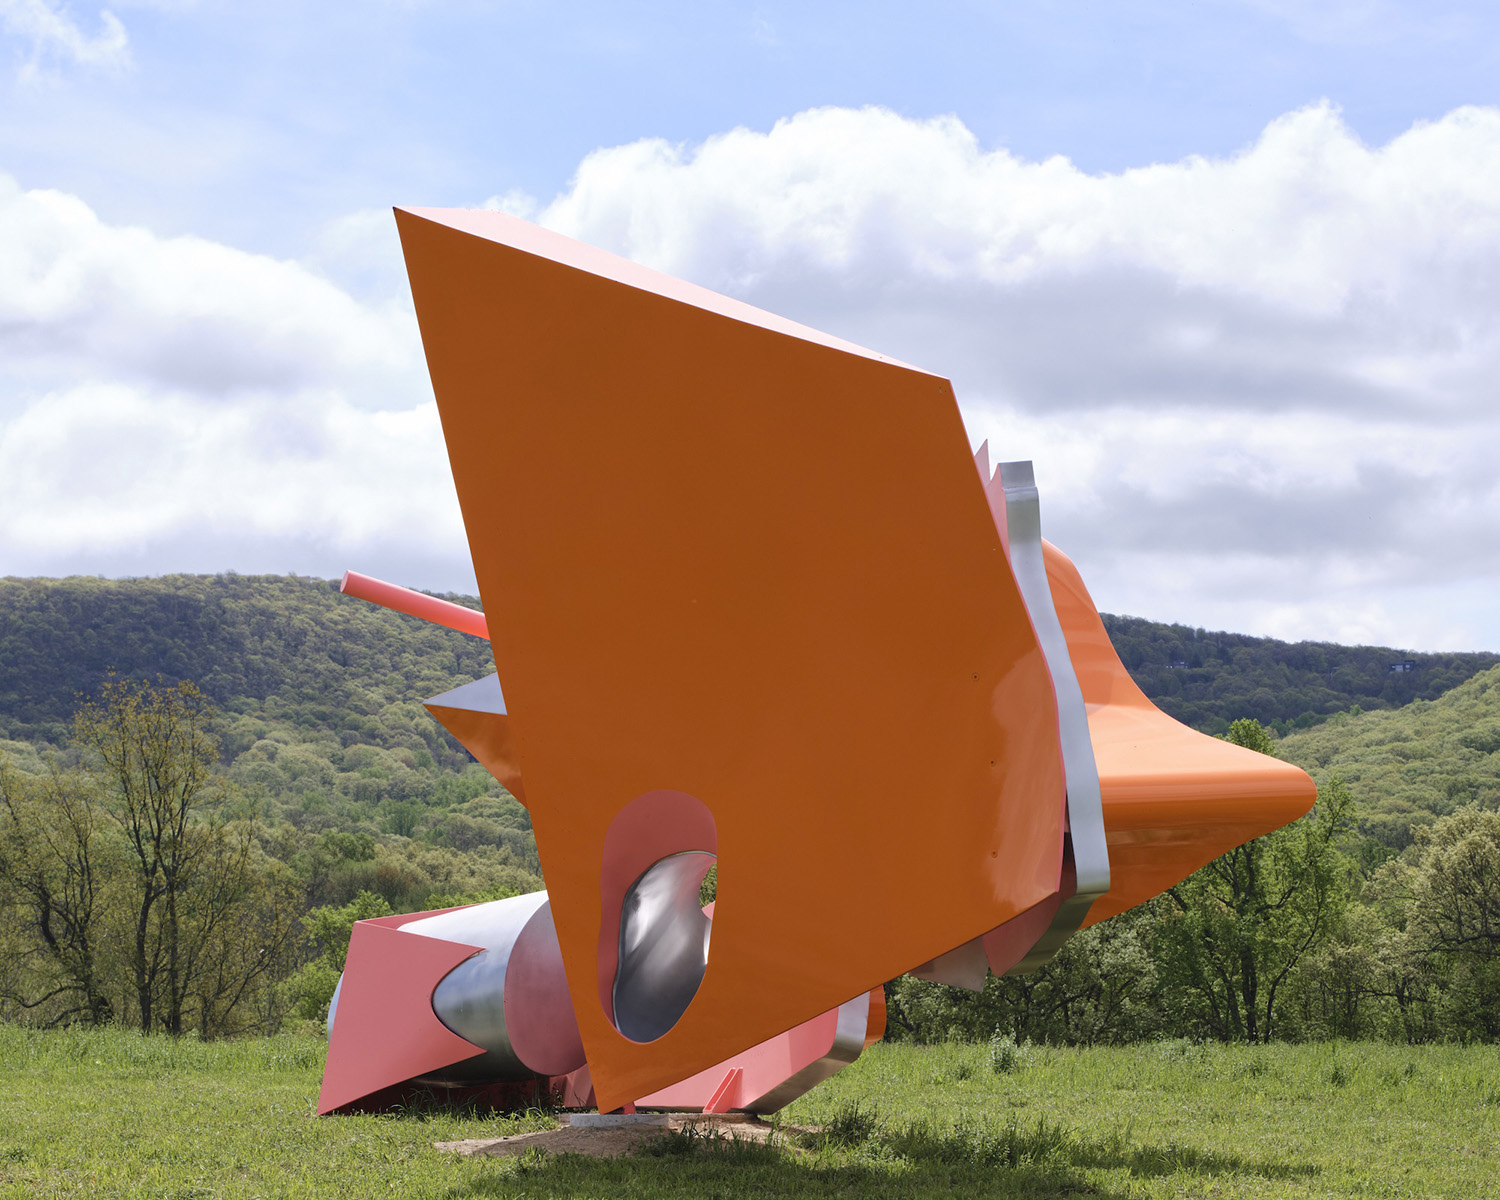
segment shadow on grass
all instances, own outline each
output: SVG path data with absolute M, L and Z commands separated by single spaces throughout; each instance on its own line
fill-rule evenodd
M 876 1162 L 848 1162 L 836 1165 L 799 1161 L 782 1151 L 772 1150 L 758 1156 L 711 1151 L 694 1158 L 658 1159 L 630 1157 L 612 1160 L 566 1155 L 533 1165 L 520 1164 L 514 1172 L 492 1171 L 446 1193 L 448 1200 L 525 1195 L 562 1198 L 609 1197 L 716 1197 L 777 1196 L 819 1198 L 846 1197 L 1025 1197 L 1034 1200 L 1086 1196 L 1101 1200 L 1124 1200 L 1127 1194 L 1101 1187 L 1077 1172 L 1036 1169 L 998 1175 L 988 1170 L 921 1165 L 887 1165 Z
M 1132 1144 L 1126 1134 L 1091 1140 L 1042 1118 L 1036 1125 L 960 1126 L 943 1129 L 922 1121 L 886 1129 L 872 1113 L 837 1113 L 822 1132 L 763 1144 L 716 1136 L 672 1134 L 630 1157 L 608 1159 L 532 1154 L 486 1169 L 483 1175 L 447 1193 L 451 1199 L 526 1193 L 559 1197 L 691 1195 L 702 1196 L 779 1195 L 812 1196 L 1011 1196 L 1041 1198 L 1088 1195 L 1106 1200 L 1123 1200 L 1124 1192 L 1111 1190 L 1101 1173 L 1124 1170 L 1132 1176 L 1253 1176 L 1274 1181 L 1316 1176 L 1316 1166 L 1265 1162 L 1189 1147 Z
M 1127 1131 L 1096 1139 L 1079 1135 L 1076 1131 L 1040 1118 L 1034 1126 L 1025 1126 L 1013 1120 L 1002 1126 L 958 1126 L 944 1131 L 920 1122 L 883 1137 L 894 1154 L 913 1162 L 930 1161 L 1013 1170 L 1040 1167 L 1127 1171 L 1132 1176 L 1162 1177 L 1176 1175 L 1253 1176 L 1270 1180 L 1305 1178 L 1320 1173 L 1315 1165 L 1257 1161 L 1243 1156 L 1175 1144 L 1155 1145 L 1134 1143 Z
M 1079 1143 L 1072 1160 L 1079 1166 L 1107 1169 L 1127 1169 L 1132 1176 L 1161 1177 L 1176 1175 L 1230 1175 L 1253 1176 L 1269 1180 L 1285 1180 L 1309 1178 L 1320 1173 L 1320 1168 L 1313 1164 L 1258 1161 L 1241 1156 L 1170 1143 L 1166 1145 L 1137 1145 L 1119 1137 Z

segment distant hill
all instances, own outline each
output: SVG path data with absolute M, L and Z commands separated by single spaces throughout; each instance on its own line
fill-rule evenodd
M 1103 620 L 1116 650 L 1135 681 L 1160 708 L 1184 723 L 1215 735 L 1224 733 L 1233 720 L 1250 716 L 1278 734 L 1311 727 L 1353 707 L 1368 710 L 1397 708 L 1417 700 L 1432 700 L 1483 670 L 1500 664 L 1500 653 L 1420 653 L 1373 646 L 1348 646 L 1318 642 L 1289 642 L 1105 614 Z
M 111 671 L 124 679 L 193 681 L 216 703 L 222 757 L 244 801 L 303 830 L 412 835 L 458 850 L 496 844 L 529 868 L 537 864 L 528 814 L 422 709 L 421 700 L 494 671 L 488 643 L 343 596 L 330 581 L 284 576 L 225 575 L 125 579 L 0 579 L 0 746 L 34 767 L 31 743 L 64 744 L 77 703 L 94 695 Z
M 0 736 L 61 742 L 79 698 L 93 695 L 110 672 L 133 679 L 192 680 L 223 709 L 268 704 L 267 714 L 303 728 L 360 728 L 373 721 L 369 731 L 379 743 L 425 749 L 459 764 L 444 736 L 413 735 L 405 720 L 392 729 L 379 727 L 390 706 L 412 703 L 494 670 L 487 642 L 340 595 L 334 582 L 293 576 L 225 576 L 178 575 L 137 579 L 0 579 Z M 473 598 L 449 598 L 478 607 Z
M 527 814 L 422 709 L 421 700 L 494 670 L 487 643 L 343 596 L 331 581 L 297 577 L 225 575 L 123 579 L 0 579 L 0 742 L 10 741 L 12 754 L 31 754 L 31 744 L 63 745 L 79 699 L 93 696 L 111 671 L 127 679 L 192 680 L 217 703 L 223 758 L 246 801 L 306 829 L 418 835 L 455 848 L 494 841 L 534 864 Z M 1385 709 L 1430 699 L 1500 661 L 1496 654 L 1414 654 L 1388 649 L 1277 641 L 1106 615 L 1106 628 L 1143 691 L 1177 719 L 1214 734 L 1247 715 L 1278 731 L 1311 726 L 1354 707 Z M 1439 811 L 1426 799 L 1412 810 Z M 477 608 L 473 597 L 449 597 Z
M 1488 809 L 1500 808 L 1500 670 L 1498 666 L 1475 676 L 1434 701 L 1419 700 L 1396 711 L 1338 715 L 1319 727 L 1287 735 L 1277 745 L 1278 754 L 1314 773 L 1320 780 L 1336 772 L 1349 784 L 1358 801 L 1362 832 L 1396 850 L 1410 843 L 1412 830 L 1471 802 Z
M 407 722 L 390 731 L 377 727 L 387 706 L 413 702 L 493 670 L 487 644 L 341 595 L 334 582 L 293 576 L 168 576 L 139 579 L 0 579 L 0 737 L 60 742 L 79 696 L 93 695 L 110 670 L 128 678 L 192 679 L 222 707 L 275 700 L 275 713 L 298 725 L 327 727 L 335 713 L 353 713 L 355 727 L 373 718 L 375 740 L 415 745 Z M 1125 665 L 1148 696 L 1172 716 L 1206 732 L 1222 733 L 1234 719 L 1253 717 L 1279 733 L 1312 726 L 1350 708 L 1382 709 L 1435 698 L 1478 672 L 1500 663 L 1500 653 L 1422 654 L 1388 648 L 1282 641 L 1105 614 L 1103 620 Z M 415 735 L 423 747 L 455 764 L 466 760 L 442 735 Z M 449 596 L 458 603 L 480 607 L 474 597 Z

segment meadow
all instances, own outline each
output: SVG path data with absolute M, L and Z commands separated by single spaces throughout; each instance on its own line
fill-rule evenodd
M 550 1127 L 555 1117 L 539 1111 L 507 1117 L 441 1109 L 323 1119 L 313 1115 L 323 1044 L 309 1035 L 205 1043 L 102 1029 L 43 1032 L 3 1025 L 0 1029 L 0 1197 L 118 1197 L 187 1200 L 250 1198 L 695 1196 L 1336 1197 L 1490 1197 L 1500 1188 L 1500 1047 L 1355 1043 L 1253 1046 L 1166 1041 L 1119 1048 L 1055 1049 L 1007 1044 L 876 1045 L 859 1062 L 788 1109 L 770 1147 L 675 1134 L 651 1153 L 611 1160 L 531 1153 L 512 1159 L 458 1158 L 433 1150 L 432 1143 Z M 797 1134 L 791 1126 L 822 1126 L 820 1135 Z

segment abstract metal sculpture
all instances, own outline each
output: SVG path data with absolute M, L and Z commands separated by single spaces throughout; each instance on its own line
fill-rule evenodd
M 1156 710 L 1128 677 L 1070 560 L 1044 541 L 1030 464 L 974 462 L 948 381 L 496 212 L 398 210 L 396 214 L 485 614 L 351 574 L 344 590 L 491 640 L 498 673 L 428 701 L 435 717 L 530 810 L 547 893 L 358 924 L 334 1010 L 320 1112 L 380 1103 L 385 1089 L 410 1081 L 550 1080 L 568 1103 L 770 1112 L 850 1061 L 884 1030 L 883 983 L 903 973 L 979 988 L 987 973 L 1034 969 L 1076 930 L 1152 897 L 1219 854 L 1306 812 L 1315 790 L 1301 770 L 1190 730 Z M 716 862 L 717 901 L 700 909 L 699 883 Z

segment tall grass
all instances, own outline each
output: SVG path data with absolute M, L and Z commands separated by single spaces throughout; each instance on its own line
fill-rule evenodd
M 765 1196 L 1489 1197 L 1500 1174 L 1500 1047 L 1337 1044 L 1223 1047 L 1179 1041 L 1093 1051 L 1007 1046 L 1001 1071 L 990 1045 L 880 1046 L 788 1110 L 770 1148 L 705 1136 L 666 1141 L 655 1153 L 610 1161 L 533 1153 L 514 1159 L 462 1159 L 434 1151 L 432 1143 L 547 1127 L 548 1113 L 500 1117 L 438 1107 L 383 1116 L 319 1118 L 313 1112 L 324 1051 L 320 1040 L 294 1036 L 223 1043 L 147 1038 L 121 1030 L 36 1032 L 0 1026 L 0 1197 L 302 1198 L 540 1196 Z

